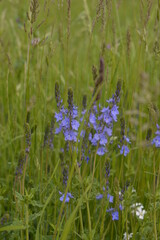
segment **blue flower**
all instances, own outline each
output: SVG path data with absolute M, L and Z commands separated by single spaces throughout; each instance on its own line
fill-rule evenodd
M 160 127 L 157 123 L 156 127 L 157 125 L 157 130 L 155 134 L 157 135 L 152 141 L 151 143 L 156 145 L 154 146 L 157 148 L 159 148 L 160 146 Z
M 114 93 L 112 97 L 113 98 L 111 98 L 108 100 L 106 100 L 107 103 L 111 103 L 114 104 L 115 103 L 114 98 Z
M 58 126 L 60 127 L 55 129 L 55 134 L 59 134 L 62 130 L 62 126 Z
M 105 146 L 107 143 L 108 142 L 106 136 L 103 134 L 102 133 L 100 140 L 100 144 Z
M 92 135 L 90 133 L 89 138 L 89 139 L 94 147 L 95 146 L 96 146 L 100 138 L 98 133 L 95 133 L 92 139 Z
M 113 211 L 112 214 L 112 220 L 114 221 L 115 220 L 119 220 L 119 212 L 117 211 Z
M 96 126 L 96 116 L 92 113 L 91 112 L 89 119 L 90 123 L 94 125 L 92 126 Z
M 96 196 L 96 199 L 99 200 L 103 198 L 103 194 L 100 194 Z
M 70 198 L 74 198 L 71 193 L 68 192 L 66 196 L 65 203 L 67 202 L 68 203 L 70 199 Z M 65 194 L 61 194 L 63 193 L 59 191 L 59 194 L 62 195 L 59 200 L 62 202 L 63 202 Z
M 109 208 L 111 209 L 106 210 L 106 212 L 111 212 L 113 222 L 115 220 L 119 220 L 119 212 L 113 208 Z
M 122 204 L 119 204 L 119 208 L 122 212 L 123 208 Z
M 157 129 L 157 130 L 155 134 L 158 135 L 160 135 L 160 126 L 157 124 L 156 123 Z
M 89 157 L 88 155 L 86 159 L 87 165 L 88 163 L 90 158 Z
M 106 212 L 113 212 L 114 210 L 114 208 L 109 208 L 111 209 L 107 209 Z
M 119 114 L 118 107 L 119 106 L 114 105 L 111 110 L 111 115 L 114 121 L 117 122 L 117 115 Z
M 125 139 L 127 143 L 131 143 L 129 138 L 125 136 L 124 135 L 124 139 Z
M 113 204 L 113 201 L 114 197 L 112 195 L 108 194 L 107 193 L 107 198 L 111 204 L 112 202 Z
M 64 116 L 66 117 L 62 120 L 61 125 L 63 128 L 68 129 L 70 128 L 70 121 L 69 117 Z
M 55 112 L 56 123 L 57 122 L 64 120 L 63 119 L 63 114 L 61 112 L 57 113 Z
M 128 156 L 127 155 L 129 152 L 129 148 L 125 145 L 123 145 L 120 151 L 120 154 L 124 154 L 124 156 Z
M 112 129 L 105 126 L 104 128 L 104 132 L 107 133 L 108 136 L 112 136 Z
M 109 111 L 109 107 L 106 108 L 105 106 L 104 108 L 102 108 L 101 112 L 104 113 L 108 113 Z
M 65 132 L 64 130 L 65 141 L 72 141 L 76 142 L 77 140 L 77 135 L 78 133 L 72 130 L 66 130 Z
M 65 109 L 63 105 L 60 110 L 62 114 L 66 114 L 65 115 L 69 112 L 68 111 L 66 108 Z
M 74 119 L 73 119 L 71 123 L 72 127 L 72 129 L 77 130 L 78 130 L 78 129 L 80 125 L 78 121 Z
M 156 136 L 152 141 L 152 144 L 155 144 L 156 148 L 159 148 L 160 146 L 160 136 Z
M 97 151 L 97 155 L 102 156 L 106 153 L 106 148 L 104 147 L 99 147 Z
M 112 195 L 108 194 L 107 195 L 107 199 L 108 199 L 110 203 L 114 203 L 113 202 L 114 197 Z M 103 198 L 103 194 L 100 194 L 96 196 L 96 199 L 99 200 Z M 105 188 L 104 189 L 105 191 Z
M 73 119 L 77 117 L 78 115 L 78 110 L 76 109 L 78 109 L 74 104 L 73 106 L 72 117 Z
M 80 136 L 84 138 L 85 136 L 85 130 L 82 130 Z

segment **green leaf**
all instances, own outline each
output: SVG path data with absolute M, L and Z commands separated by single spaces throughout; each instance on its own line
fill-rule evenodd
M 9 226 L 5 226 L 0 228 L 0 232 L 5 231 L 11 231 L 22 230 L 26 229 L 26 226 L 22 225 L 7 225 Z
M 22 195 L 16 191 L 15 192 L 16 198 L 20 200 L 21 201 L 23 201 L 24 200 Z

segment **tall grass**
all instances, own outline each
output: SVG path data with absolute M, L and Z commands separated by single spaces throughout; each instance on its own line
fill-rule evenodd
M 160 190 L 159 186 L 160 164 L 159 148 L 151 144 L 157 130 L 156 124 L 160 123 L 159 118 L 160 98 L 160 73 L 159 69 L 160 53 L 159 39 L 160 13 L 160 2 L 151 0 L 132 1 L 120 0 L 85 0 L 81 1 L 63 0 L 33 0 L 29 2 L 16 0 L 0 1 L 0 110 L 1 114 L 0 123 L 0 239 L 47 239 L 128 239 L 132 232 L 132 239 L 160 239 Z M 117 89 L 117 82 L 121 78 L 121 88 L 118 121 L 113 124 L 113 136 L 107 139 L 114 145 L 107 144 L 108 152 L 102 156 L 96 155 L 100 145 L 93 147 L 85 138 L 81 137 L 81 132 L 85 127 L 93 110 L 95 101 L 100 115 L 100 106 L 107 106 L 106 100 L 110 99 Z M 59 89 L 65 108 L 72 104 L 72 93 L 74 105 L 78 106 L 78 122 L 82 110 L 87 110 L 77 132 L 78 136 L 76 142 L 71 141 L 66 143 L 62 132 L 58 135 L 54 133 L 58 125 L 55 119 L 55 113 L 61 111 L 57 106 L 55 94 L 55 85 L 58 81 Z M 125 136 L 130 138 L 129 155 L 119 154 Z M 119 220 L 113 220 L 113 211 L 107 212 L 111 207 L 119 213 Z M 86 127 L 86 135 L 94 132 L 93 125 L 91 130 Z M 139 216 L 138 209 L 143 205 L 143 211 Z M 73 196 L 66 202 L 69 192 Z M 111 204 L 108 194 L 114 197 Z M 83 152 L 88 159 L 82 159 Z M 100 194 L 104 194 L 101 199 L 97 199 Z M 121 203 L 122 210 L 118 209 Z

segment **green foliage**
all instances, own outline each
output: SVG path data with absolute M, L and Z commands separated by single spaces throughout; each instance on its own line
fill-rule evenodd
M 155 149 L 149 144 L 156 130 L 156 125 L 159 121 L 160 97 L 160 73 L 159 69 L 160 55 L 160 38 L 159 34 L 160 20 L 160 1 L 92 0 L 74 1 L 66 0 L 32 0 L 28 2 L 21 0 L 0 1 L 0 139 L 0 239 L 19 240 L 84 239 L 106 239 L 110 240 L 123 239 L 123 233 L 133 233 L 133 239 L 142 239 L 147 240 L 160 238 L 160 192 L 159 188 L 160 170 L 160 156 L 159 149 Z M 69 152 L 61 135 L 55 136 L 52 150 L 48 139 L 52 137 L 51 129 L 57 124 L 52 120 L 55 113 L 61 107 L 60 94 L 63 99 L 63 104 L 71 110 L 74 102 L 81 109 L 91 110 L 94 101 L 105 106 L 107 100 L 115 92 L 118 79 L 122 79 L 118 86 L 121 90 L 121 100 L 119 104 L 120 118 L 114 128 L 115 135 L 109 141 L 114 143 L 109 149 L 107 155 L 102 157 L 96 156 L 96 150 L 91 150 L 89 163 L 80 162 L 81 152 L 76 153 L 76 149 L 83 148 L 83 139 L 73 145 L 69 144 Z M 117 147 L 118 142 L 121 137 L 129 134 L 131 141 L 130 154 L 126 157 L 121 156 Z M 111 164 L 108 193 L 114 196 L 113 204 L 108 202 L 106 189 L 106 164 L 108 160 Z M 146 211 L 143 219 L 138 218 L 130 207 L 137 203 L 141 203 Z M 111 207 L 118 208 L 120 202 L 123 206 L 123 211 L 119 213 L 119 221 L 112 221 L 112 214 L 105 211 Z M 66 196 L 69 191 L 73 196 L 68 203 L 60 202 L 60 192 Z M 79 134 L 88 118 L 86 113 L 84 119 L 81 124 Z M 64 171 L 68 177 L 66 187 L 63 182 Z M 99 200 L 95 199 L 98 194 L 103 194 L 103 198 Z M 123 190 L 123 201 L 119 197 L 119 193 Z M 129 187 L 125 186 L 129 180 Z M 15 176 L 17 168 L 19 173 Z M 60 148 L 64 148 L 63 154 Z

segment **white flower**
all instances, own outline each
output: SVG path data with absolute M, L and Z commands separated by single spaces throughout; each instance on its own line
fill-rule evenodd
M 136 216 L 140 218 L 138 219 L 144 219 L 144 214 L 145 216 L 146 212 L 147 211 L 143 210 L 143 206 L 141 206 L 137 208 L 136 211 Z
M 143 208 L 145 207 L 140 203 L 135 203 L 137 204 L 133 204 L 131 207 L 132 211 L 131 210 L 132 214 L 135 214 L 136 212 L 136 216 L 140 219 L 144 219 L 144 214 L 145 216 L 146 212 Z
M 133 234 L 133 233 L 128 234 L 128 237 L 126 231 L 123 235 L 124 236 L 123 240 L 128 240 L 132 238 Z
M 136 191 L 133 187 L 132 189 L 132 193 L 135 193 Z
M 144 206 L 140 203 L 135 203 L 137 204 L 132 204 L 131 206 L 132 212 L 131 210 L 132 214 L 134 214 L 137 208 L 138 207 L 142 207 Z

